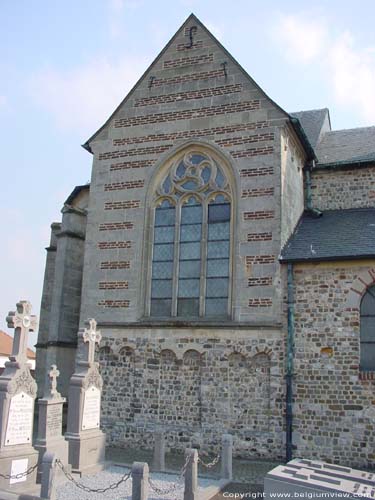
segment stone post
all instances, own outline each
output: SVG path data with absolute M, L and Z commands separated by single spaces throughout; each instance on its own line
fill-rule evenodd
M 42 499 L 55 500 L 56 498 L 56 483 L 55 479 L 56 473 L 56 458 L 54 454 L 50 452 L 46 452 L 43 456 L 41 466 L 41 495 L 40 495 Z
M 95 344 L 99 344 L 101 339 L 100 331 L 96 330 L 96 322 L 93 318 L 85 322 L 89 328 L 78 330 L 78 346 L 75 372 L 70 381 L 68 404 L 68 423 L 65 437 L 69 443 L 69 462 L 72 467 L 72 471 L 78 473 L 93 472 L 104 468 L 105 450 L 105 435 L 100 429 L 100 418 L 101 392 L 103 383 L 99 371 L 99 364 L 94 362 Z
M 185 460 L 188 460 L 185 473 L 185 479 L 184 500 L 198 500 L 198 491 L 197 493 L 198 485 L 198 451 L 195 449 L 186 449 L 185 454 Z
M 64 438 L 62 434 L 62 426 L 63 404 L 65 400 L 57 390 L 57 378 L 60 373 L 57 369 L 56 365 L 52 365 L 48 375 L 49 380 L 47 384 L 43 399 L 38 400 L 39 411 L 38 436 L 34 446 L 39 452 L 39 461 L 37 478 L 37 482 L 40 482 L 42 470 L 42 459 L 46 451 L 55 453 L 55 457 L 60 459 L 66 468 L 68 467 L 68 443 Z
M 148 482 L 149 474 L 149 469 L 147 463 L 138 462 L 134 462 L 132 468 L 131 472 L 132 478 L 132 500 L 147 500 L 148 498 L 149 486 Z
M 221 463 L 221 478 L 231 480 L 233 476 L 232 475 L 232 463 L 233 443 L 233 439 L 232 435 L 228 434 L 223 434 L 222 439 Z
M 154 448 L 152 471 L 165 472 L 165 436 L 163 432 L 154 432 Z
M 8 327 L 15 328 L 12 353 L 5 365 L 5 369 L 0 379 L 0 473 L 14 476 L 32 469 L 29 474 L 19 478 L 7 479 L 0 477 L 0 490 L 16 491 L 26 490 L 36 483 L 36 468 L 38 457 L 38 453 L 32 446 L 34 408 L 34 404 L 37 391 L 37 386 L 30 372 L 30 368 L 27 361 L 27 340 L 29 331 L 34 331 L 37 326 L 37 317 L 31 314 L 31 304 L 27 301 L 21 301 L 17 303 L 17 310 L 9 312 L 7 319 Z

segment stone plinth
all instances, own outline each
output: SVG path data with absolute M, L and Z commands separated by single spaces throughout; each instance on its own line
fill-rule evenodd
M 9 313 L 7 319 L 8 327 L 15 328 L 12 354 L 5 365 L 5 369 L 0 378 L 0 470 L 2 474 L 16 476 L 30 470 L 30 473 L 21 477 L 15 477 L 7 479 L 0 477 L 0 489 L 11 491 L 17 491 L 29 489 L 36 484 L 36 467 L 38 459 L 38 453 L 32 446 L 34 406 L 37 390 L 37 386 L 31 374 L 26 355 L 28 331 L 35 329 L 37 322 L 36 317 L 31 315 L 31 304 L 26 301 L 20 301 L 17 305 L 17 311 Z
M 37 481 L 40 482 L 42 470 L 42 459 L 46 451 L 54 455 L 56 459 L 60 459 L 63 463 L 65 468 L 69 468 L 68 463 L 68 443 L 62 434 L 62 425 L 63 405 L 65 400 L 56 389 L 56 379 L 59 374 L 59 372 L 53 364 L 49 374 L 49 384 L 46 385 L 46 391 L 43 398 L 38 401 L 39 409 L 38 436 L 34 446 L 39 452 L 38 470 Z
M 105 458 L 105 435 L 100 429 L 100 409 L 102 385 L 102 379 L 99 372 L 98 363 L 94 363 L 94 353 L 95 343 L 99 343 L 101 338 L 100 332 L 96 331 L 96 320 L 89 320 L 90 329 L 80 330 L 78 334 L 79 349 L 76 364 L 76 370 L 70 381 L 68 404 L 68 427 L 65 437 L 69 443 L 69 459 L 73 472 L 82 473 L 94 471 L 103 467 Z

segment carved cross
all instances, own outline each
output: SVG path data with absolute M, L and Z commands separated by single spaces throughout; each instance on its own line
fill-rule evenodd
M 57 390 L 57 378 L 60 374 L 59 370 L 58 370 L 56 365 L 51 365 L 51 368 L 48 374 L 50 381 L 50 395 L 53 396 L 59 395 L 58 391 Z
M 10 357 L 11 361 L 26 362 L 27 358 L 27 349 L 28 333 L 31 331 L 35 331 L 38 323 L 36 315 L 31 315 L 31 311 L 32 307 L 30 302 L 22 300 L 16 304 L 17 311 L 10 311 L 6 319 L 8 328 L 15 328 L 13 343 L 12 354 Z
M 96 330 L 97 323 L 95 319 L 89 319 L 87 323 L 89 324 L 89 328 L 86 328 L 83 333 L 83 341 L 89 343 L 88 354 L 88 362 L 93 364 L 95 353 L 95 344 L 97 343 L 99 344 L 102 338 L 100 330 Z

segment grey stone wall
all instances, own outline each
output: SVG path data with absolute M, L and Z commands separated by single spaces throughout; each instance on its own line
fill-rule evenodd
M 367 467 L 375 465 L 374 440 L 374 374 L 359 372 L 360 346 L 360 300 L 368 285 L 375 281 L 375 261 L 357 263 L 339 263 L 295 266 L 295 332 L 296 340 L 295 371 L 294 440 L 296 456 L 326 460 L 353 467 Z
M 168 446 L 182 451 L 186 446 L 197 446 L 208 451 L 219 452 L 222 434 L 230 431 L 234 436 L 234 448 L 236 456 L 278 458 L 283 457 L 283 398 L 284 386 L 282 376 L 284 349 L 282 334 L 279 329 L 250 330 L 202 329 L 198 332 L 187 328 L 152 329 L 152 336 L 149 330 L 140 328 L 135 331 L 120 329 L 104 331 L 102 346 L 97 354 L 104 382 L 102 400 L 102 422 L 107 434 L 108 444 L 121 447 L 132 446 L 150 449 L 153 445 L 153 432 L 157 429 L 165 431 Z
M 158 170 L 162 168 L 166 160 L 188 141 L 202 148 L 202 142 L 230 165 L 233 173 L 236 213 L 233 248 L 233 283 L 232 318 L 244 322 L 280 322 L 281 312 L 280 271 L 277 259 L 280 249 L 280 193 L 281 189 L 280 156 L 280 127 L 285 124 L 287 118 L 259 89 L 256 85 L 215 41 L 199 26 L 196 36 L 197 44 L 191 49 L 182 49 L 189 41 L 183 29 L 156 61 L 99 134 L 90 144 L 94 153 L 86 244 L 81 315 L 80 322 L 93 315 L 100 323 L 113 322 L 118 323 L 139 321 L 145 314 L 146 271 L 149 264 L 144 253 L 151 236 L 148 225 L 152 215 L 152 195 Z
M 312 172 L 312 196 L 313 206 L 321 210 L 327 210 L 356 208 L 375 207 L 375 163 L 374 166 L 365 168 L 342 169 L 328 170 L 319 169 Z

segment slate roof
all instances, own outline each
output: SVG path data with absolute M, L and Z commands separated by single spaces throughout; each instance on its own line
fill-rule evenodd
M 365 208 L 361 209 L 335 210 L 325 211 L 319 218 L 306 211 L 301 218 L 294 232 L 282 250 L 280 260 L 286 262 L 317 261 L 366 258 L 375 256 L 375 208 Z
M 329 111 L 326 107 L 322 109 L 303 111 L 290 113 L 291 115 L 299 120 L 312 147 L 315 148 L 320 138 L 322 131 L 330 130 L 330 124 Z
M 375 161 L 375 127 L 366 127 L 344 130 L 332 131 L 325 133 L 315 150 L 320 164 L 345 163 L 353 163 L 367 161 Z

